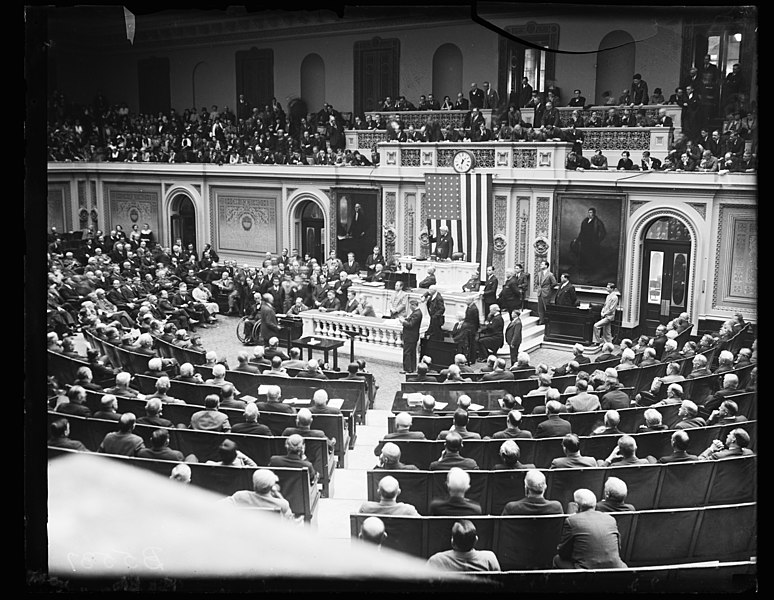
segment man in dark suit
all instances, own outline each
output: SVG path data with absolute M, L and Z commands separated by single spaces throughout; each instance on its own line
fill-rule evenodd
M 520 500 L 508 502 L 503 509 L 502 515 L 532 515 L 563 514 L 564 510 L 560 502 L 553 500 L 549 500 L 545 499 L 544 494 L 547 486 L 545 476 L 540 470 L 532 469 L 525 474 L 524 483 L 525 497 Z
M 415 298 L 409 301 L 410 312 L 407 317 L 400 317 L 399 320 L 403 328 L 403 370 L 407 373 L 414 373 L 417 369 L 417 346 L 419 339 L 419 331 L 422 320 L 422 313 L 418 306 L 418 302 Z
M 462 469 L 456 467 L 450 469 L 447 475 L 447 480 L 446 484 L 448 493 L 448 497 L 443 499 L 433 499 L 430 504 L 430 516 L 451 516 L 482 515 L 482 509 L 480 504 L 464 497 L 470 487 L 470 475 Z
M 514 374 L 508 370 L 506 370 L 506 361 L 502 358 L 496 358 L 493 370 L 490 372 L 486 373 L 482 376 L 481 381 L 515 380 Z
M 440 432 L 437 438 L 439 440 L 445 440 L 448 434 L 452 431 L 457 434 L 463 439 L 481 439 L 481 435 L 479 433 L 470 431 L 466 428 L 469 422 L 469 416 L 467 410 L 461 408 L 457 408 L 454 413 L 453 418 L 453 427 L 449 430 L 444 430 Z
M 511 366 L 514 366 L 517 362 L 517 358 L 522 339 L 522 323 L 520 319 L 521 310 L 520 308 L 516 308 L 511 311 L 511 318 L 508 325 L 505 330 L 504 341 L 509 348 L 511 362 Z
M 659 458 L 658 462 L 663 464 L 677 462 L 685 462 L 698 460 L 698 456 L 687 453 L 690 441 L 688 433 L 683 430 L 679 430 L 672 433 L 671 440 L 672 453 L 668 455 Z
M 317 359 L 311 358 L 307 363 L 307 369 L 300 371 L 296 374 L 296 377 L 305 378 L 311 378 L 316 379 L 327 380 L 328 378 L 323 372 Z
M 507 425 L 506 429 L 496 432 L 492 435 L 492 439 L 533 438 L 532 433 L 529 431 L 520 429 L 520 425 L 522 418 L 522 411 L 514 409 L 509 411 L 506 419 Z
M 498 280 L 494 273 L 494 267 L 490 265 L 487 268 L 486 275 L 487 275 L 482 292 L 482 298 L 484 314 L 488 314 L 490 305 L 496 302 L 498 285 Z
M 470 107 L 469 101 L 465 98 L 462 92 L 458 92 L 454 105 L 454 110 L 461 110 L 468 111 Z
M 487 319 L 480 329 L 478 337 L 478 355 L 483 357 L 489 354 L 496 354 L 502 346 L 504 341 L 504 321 L 500 311 L 500 307 L 496 304 L 491 304 Z
M 312 405 L 309 410 L 313 414 L 319 414 L 340 415 L 342 411 L 338 407 L 328 405 L 329 397 L 327 391 L 321 388 L 314 391 L 312 398 Z
M 295 414 L 296 410 L 290 405 L 283 403 L 281 397 L 281 388 L 276 385 L 269 385 L 266 392 L 266 401 L 261 401 L 255 403 L 260 412 L 267 412 L 291 414 Z
M 484 91 L 479 88 L 476 83 L 471 83 L 469 94 L 470 104 L 471 109 L 476 108 L 480 109 L 484 108 L 485 100 L 485 95 Z
M 461 436 L 457 433 L 452 431 L 446 435 L 445 443 L 445 447 L 439 460 L 434 461 L 429 465 L 429 470 L 433 471 L 438 470 L 448 470 L 453 467 L 457 467 L 468 470 L 475 470 L 480 469 L 474 459 L 461 456 L 460 452 L 463 446 L 463 441 Z
M 237 356 L 238 366 L 234 369 L 235 371 L 244 372 L 255 374 L 258 374 L 262 371 L 255 365 L 250 363 L 250 357 L 248 353 L 244 351 L 240 351 Z
M 558 399 L 559 395 L 557 390 L 552 388 L 548 391 L 553 391 L 557 394 L 546 394 L 546 407 L 547 419 L 538 424 L 535 435 L 536 438 L 561 437 L 572 432 L 572 427 L 570 422 L 560 417 L 559 414 L 564 406 Z
M 271 436 L 272 432 L 267 425 L 258 422 L 261 413 L 255 403 L 248 403 L 244 408 L 243 417 L 244 421 L 233 424 L 231 432 L 235 433 L 256 435 Z
M 296 417 L 296 427 L 288 427 L 283 430 L 282 436 L 286 437 L 297 434 L 307 438 L 317 438 L 326 439 L 331 452 L 336 443 L 336 439 L 327 437 L 323 431 L 318 429 L 312 429 L 313 415 L 308 408 L 302 408 L 298 410 Z
M 427 275 L 423 280 L 419 282 L 418 287 L 424 289 L 428 289 L 432 285 L 436 285 L 435 268 L 431 266 L 427 268 Z
M 574 494 L 574 499 L 578 512 L 567 517 L 564 524 L 561 537 L 553 563 L 556 568 L 582 569 L 625 568 L 628 566 L 620 559 L 620 536 L 616 519 L 609 514 L 596 510 L 597 499 L 592 491 L 585 489 L 577 489 Z
M 339 272 L 338 280 L 334 284 L 332 288 L 338 301 L 339 301 L 340 309 L 343 310 L 347 303 L 348 297 L 348 291 L 352 283 L 348 277 L 348 273 L 344 270 Z
M 374 455 L 379 457 L 384 446 L 389 440 L 402 439 L 425 439 L 425 434 L 420 431 L 411 431 L 412 419 L 411 415 L 407 412 L 402 412 L 395 416 L 395 431 L 386 434 L 374 449 Z
M 305 442 L 301 435 L 296 434 L 288 437 L 285 443 L 287 455 L 274 455 L 270 457 L 269 463 L 269 467 L 290 467 L 295 468 L 304 467 L 308 470 L 310 483 L 312 485 L 316 484 L 317 480 L 317 473 L 312 463 L 305 459 Z
M 376 271 L 376 265 L 379 264 L 385 265 L 385 259 L 380 250 L 378 246 L 373 247 L 373 253 L 366 258 L 365 264 L 368 276 L 372 279 Z
M 586 104 L 586 98 L 581 95 L 581 89 L 575 89 L 573 93 L 573 97 L 569 101 L 567 106 L 574 107 L 578 107 L 583 108 Z
M 450 259 L 452 257 L 454 244 L 453 240 L 446 225 L 441 225 L 439 229 L 439 236 L 434 236 L 430 231 L 428 234 L 429 243 L 437 243 L 433 254 L 440 260 Z
M 60 418 L 51 422 L 49 426 L 49 437 L 47 443 L 48 446 L 68 449 L 84 452 L 91 452 L 82 442 L 76 440 L 70 439 L 70 429 L 68 420 L 65 418 Z
M 418 467 L 414 465 L 402 463 L 400 460 L 401 456 L 401 450 L 395 443 L 387 442 L 384 445 L 379 456 L 379 463 L 373 468 L 376 470 L 418 470 Z
M 559 287 L 556 293 L 554 301 L 556 305 L 576 307 L 578 303 L 575 289 L 571 282 L 569 273 L 561 273 Z
M 261 297 L 261 303 L 259 311 L 260 320 L 260 338 L 264 345 L 268 345 L 268 341 L 273 337 L 278 337 L 280 333 L 280 327 L 277 319 L 276 312 L 273 302 L 274 298 L 269 291 Z
M 596 459 L 592 457 L 582 456 L 580 452 L 580 441 L 577 435 L 571 433 L 564 436 L 562 441 L 562 445 L 564 456 L 553 459 L 549 468 L 597 467 L 597 463 Z
M 354 241 L 359 243 L 361 239 L 365 237 L 368 226 L 367 219 L 364 214 L 360 203 L 355 203 L 352 215 L 347 232 L 349 237 Z
M 444 336 L 442 326 L 444 322 L 445 306 L 443 298 L 435 285 L 431 285 L 428 289 L 424 296 L 426 303 L 428 312 L 430 319 L 428 329 L 426 334 L 429 339 L 434 340 L 443 340 Z
M 347 257 L 347 261 L 344 265 L 344 271 L 349 275 L 359 275 L 360 269 L 359 263 L 355 260 L 355 256 L 354 252 L 349 252 Z

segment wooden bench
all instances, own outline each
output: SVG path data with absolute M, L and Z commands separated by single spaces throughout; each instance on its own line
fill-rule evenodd
M 561 437 L 535 439 L 515 439 L 520 449 L 521 455 L 520 461 L 525 464 L 535 464 L 537 468 L 549 468 L 553 459 L 564 456 Z M 430 463 L 440 458 L 445 442 L 441 440 L 421 440 L 389 439 L 401 449 L 401 462 L 415 465 L 421 469 L 429 469 Z M 750 433 L 750 448 L 755 451 L 757 421 L 748 421 L 740 423 L 688 429 L 690 441 L 688 453 L 698 454 L 705 450 L 715 438 L 724 439 L 731 429 L 741 427 Z M 474 459 L 481 469 L 490 469 L 500 462 L 499 449 L 504 440 L 496 439 L 467 439 L 463 441 L 462 456 Z M 637 456 L 641 458 L 650 455 L 657 458 L 671 453 L 671 429 L 653 432 L 631 434 L 637 444 Z M 582 455 L 605 459 L 616 446 L 619 435 L 597 435 L 580 438 L 580 451 Z
M 337 457 L 337 467 L 341 468 L 345 467 L 349 440 L 349 433 L 345 425 L 344 415 L 314 414 L 312 428 L 322 430 L 330 438 L 336 438 L 336 444 L 334 453 Z M 188 426 L 194 413 L 202 410 L 202 406 L 185 404 L 164 404 L 162 408 L 163 416 L 177 426 Z M 285 428 L 295 426 L 295 415 L 280 413 L 265 412 L 260 413 L 259 422 L 269 427 L 274 435 L 281 435 Z M 145 415 L 145 400 L 118 397 L 118 413 L 133 412 L 138 418 Z M 243 422 L 243 409 L 219 407 L 219 411 L 227 415 L 232 428 L 236 423 Z M 87 391 L 87 403 L 94 413 L 92 402 L 96 405 L 101 394 Z
M 240 490 L 252 490 L 252 473 L 258 469 L 254 467 L 238 468 L 213 464 L 187 463 L 192 473 L 191 484 L 213 492 L 222 496 L 229 496 Z M 316 522 L 316 513 L 320 495 L 318 488 L 310 484 L 308 472 L 305 468 L 272 467 L 271 469 L 278 477 L 282 495 L 287 499 L 295 516 L 303 516 L 306 522 Z M 157 459 L 130 457 L 108 454 L 98 454 L 101 456 L 120 461 L 133 467 L 147 469 L 165 477 L 169 476 L 177 462 Z M 49 460 L 74 451 L 48 446 Z
M 238 448 L 258 465 L 267 466 L 272 455 L 286 455 L 285 445 L 287 438 L 280 436 L 265 436 L 192 430 L 184 428 L 168 428 L 170 440 L 169 447 L 181 451 L 184 456 L 195 455 L 198 462 L 203 463 L 209 460 L 217 460 L 218 448 L 224 439 L 231 439 L 237 444 Z M 70 425 L 70 438 L 81 441 L 89 450 L 96 452 L 106 433 L 118 430 L 118 423 L 114 421 L 79 417 L 48 411 L 48 423 L 62 417 L 66 417 Z M 335 461 L 328 450 L 327 440 L 320 438 L 305 438 L 306 457 L 314 466 L 319 475 L 322 497 L 330 497 L 333 490 L 333 478 L 335 467 Z M 149 447 L 151 433 L 158 427 L 143 425 L 136 425 L 134 432 L 144 439 L 145 445 Z
M 622 560 L 630 567 L 711 561 L 750 560 L 757 550 L 757 505 L 753 502 L 718 506 L 610 513 L 617 520 L 620 537 L 620 552 Z M 478 537 L 476 548 L 493 550 L 503 570 L 551 569 L 566 515 L 542 515 L 538 516 L 475 516 L 465 517 L 475 524 Z M 404 516 L 380 515 L 388 534 L 383 546 L 425 559 L 437 552 L 450 549 L 451 528 L 460 517 Z M 356 538 L 367 514 L 350 514 L 351 538 Z
M 612 476 L 622 479 L 627 484 L 628 492 L 626 501 L 639 510 L 693 507 L 748 502 L 755 502 L 757 497 L 757 456 L 752 455 L 713 461 L 693 461 L 681 463 L 649 464 L 620 467 L 604 467 L 561 469 L 541 469 L 546 478 L 545 498 L 558 501 L 566 508 L 577 488 L 591 489 L 600 501 L 603 497 L 605 481 Z M 426 471 L 373 469 L 366 472 L 368 500 L 378 501 L 378 482 L 389 474 L 399 481 L 401 492 L 398 500 L 415 506 L 421 515 L 429 515 L 430 503 L 433 499 L 446 497 L 446 471 Z M 501 515 L 506 503 L 524 498 L 524 480 L 527 470 L 469 471 L 472 486 L 465 496 L 479 503 L 484 514 Z

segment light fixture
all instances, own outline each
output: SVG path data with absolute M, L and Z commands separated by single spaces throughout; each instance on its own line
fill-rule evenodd
M 740 33 L 735 33 L 734 36 L 735 41 L 739 44 L 742 40 L 742 34 Z

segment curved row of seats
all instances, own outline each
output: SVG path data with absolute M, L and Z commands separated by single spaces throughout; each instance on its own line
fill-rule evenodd
M 235 442 L 238 448 L 260 466 L 267 466 L 272 455 L 286 455 L 285 443 L 288 437 L 228 433 L 176 428 L 167 428 L 169 435 L 169 447 L 180 451 L 184 456 L 195 455 L 201 464 L 209 460 L 218 460 L 218 449 L 225 438 Z M 117 430 L 119 424 L 115 421 L 66 415 L 48 410 L 48 423 L 63 417 L 67 418 L 70 425 L 70 437 L 83 443 L 90 450 L 96 453 L 106 434 Z M 313 464 L 318 474 L 322 497 L 330 497 L 333 492 L 333 485 L 335 462 L 329 454 L 327 440 L 322 438 L 305 438 L 306 459 Z M 138 424 L 133 431 L 143 439 L 146 446 L 150 447 L 151 433 L 159 427 Z
M 630 567 L 710 561 L 748 561 L 756 554 L 757 534 L 757 504 L 750 503 L 704 507 L 610 513 L 616 519 L 620 535 L 621 558 Z M 566 515 L 543 515 L 539 516 L 467 516 L 475 525 L 478 537 L 477 548 L 493 550 L 503 571 L 520 570 L 551 569 Z M 449 548 L 452 527 L 459 517 L 405 516 L 380 515 L 387 533 L 383 546 L 424 558 Z M 351 537 L 356 538 L 366 514 L 350 514 Z
M 521 451 L 520 463 L 533 464 L 538 468 L 550 468 L 553 459 L 564 456 L 561 437 L 515 439 Z M 756 447 L 757 421 L 747 421 L 738 423 L 694 428 L 686 430 L 690 439 L 688 452 L 697 455 L 707 449 L 713 440 L 719 439 L 725 440 L 728 432 L 737 427 L 744 429 L 750 434 L 750 449 L 754 451 Z M 429 469 L 431 463 L 439 459 L 445 447 L 445 440 L 389 439 L 401 449 L 401 462 L 415 465 L 421 469 Z M 462 456 L 474 459 L 480 469 L 491 469 L 500 462 L 499 451 L 504 439 L 468 439 L 463 440 Z M 630 434 L 637 444 L 637 456 L 643 458 L 649 455 L 658 458 L 672 453 L 671 438 L 673 431 L 664 430 L 652 432 Z M 620 434 L 580 437 L 580 451 L 582 455 L 603 459 L 607 457 L 616 446 Z
M 191 470 L 191 484 L 213 492 L 224 497 L 229 496 L 238 491 L 252 489 L 252 475 L 255 470 L 266 467 L 245 467 L 237 468 L 222 465 L 198 463 L 187 463 Z M 318 486 L 310 484 L 308 472 L 305 468 L 273 467 L 270 469 L 278 476 L 281 493 L 289 503 L 292 512 L 296 515 L 303 515 L 306 522 L 316 522 L 317 508 L 320 496 Z M 172 470 L 178 464 L 174 461 L 146 458 L 131 457 L 102 453 L 98 455 L 137 468 L 145 469 L 168 478 Z M 49 461 L 76 451 L 48 446 Z
M 613 467 L 541 469 L 546 479 L 545 498 L 558 501 L 565 507 L 572 501 L 574 491 L 580 488 L 590 489 L 600 501 L 604 496 L 604 483 L 610 477 L 618 477 L 627 484 L 628 492 L 626 501 L 639 510 L 684 508 L 750 502 L 755 502 L 757 497 L 757 456 L 751 455 L 712 461 L 692 461 L 663 464 L 647 464 Z M 371 469 L 366 474 L 368 500 L 379 501 L 378 484 L 383 477 L 390 475 L 398 480 L 401 491 L 398 500 L 415 506 L 420 514 L 429 516 L 431 500 L 446 497 L 447 471 L 426 471 Z M 523 498 L 526 469 L 487 471 L 468 471 L 471 485 L 465 497 L 481 504 L 483 514 L 501 515 L 506 504 Z
M 670 404 L 656 407 L 633 407 L 616 410 L 620 417 L 619 430 L 626 433 L 636 433 L 639 426 L 645 424 L 644 413 L 651 408 L 660 411 L 663 423 L 671 428 L 678 419 L 679 404 Z M 453 413 L 439 411 L 439 414 L 428 415 L 412 414 L 411 431 L 422 431 L 427 439 L 436 439 L 442 431 L 449 430 L 453 423 Z M 470 411 L 467 430 L 478 433 L 483 437 L 490 436 L 497 432 L 504 430 L 507 425 L 507 415 L 503 412 L 483 414 Z M 573 432 L 580 436 L 588 436 L 597 428 L 602 425 L 606 410 L 562 413 L 561 418 L 570 422 Z M 727 397 L 737 403 L 739 410 L 738 414 L 745 416 L 749 420 L 757 420 L 757 392 L 741 392 Z M 519 425 L 520 429 L 531 432 L 534 436 L 538 425 L 546 419 L 546 414 L 523 414 Z M 396 413 L 392 412 L 387 418 L 388 434 L 395 431 Z

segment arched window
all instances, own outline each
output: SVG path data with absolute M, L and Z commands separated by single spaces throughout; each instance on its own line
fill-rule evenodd
M 441 103 L 445 95 L 449 95 L 453 102 L 458 92 L 463 91 L 462 78 L 463 59 L 461 50 L 454 44 L 447 43 L 440 46 L 434 53 L 432 67 L 432 92 L 437 100 Z
M 609 33 L 601 40 L 599 47 L 600 52 L 597 56 L 595 104 L 599 105 L 604 104 L 603 95 L 606 91 L 617 100 L 624 88 L 628 90 L 635 72 L 635 46 L 633 37 L 625 31 L 618 30 Z
M 662 240 L 671 241 L 690 242 L 690 235 L 686 226 L 678 219 L 671 217 L 663 217 L 655 221 L 650 225 L 645 237 L 649 240 Z
M 316 112 L 321 110 L 326 100 L 325 69 L 325 65 L 323 60 L 318 54 L 314 53 L 306 56 L 301 64 L 300 75 L 300 89 L 301 97 L 306 103 L 309 111 Z

